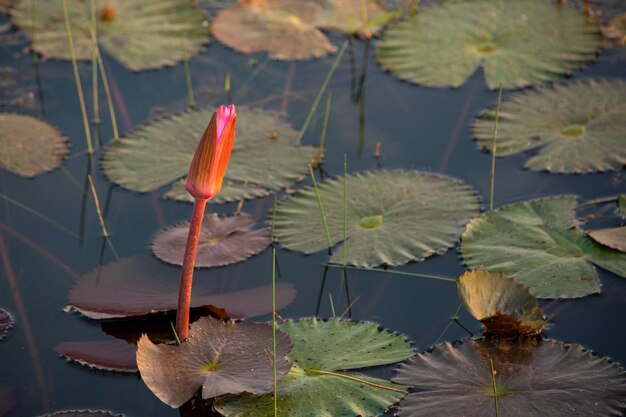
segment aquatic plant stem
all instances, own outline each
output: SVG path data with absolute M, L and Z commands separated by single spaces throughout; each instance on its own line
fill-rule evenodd
M 278 409 L 277 400 L 278 396 L 277 383 L 277 359 L 276 336 L 276 250 L 274 246 L 272 249 L 272 321 L 273 355 L 273 386 L 274 416 L 277 417 L 278 415 Z
M 327 221 L 325 212 L 315 177 L 313 171 L 311 164 L 308 164 L 309 170 L 313 184 L 317 202 L 319 210 L 320 210 L 320 214 L 325 232 L 325 235 L 327 240 L 328 250 L 329 254 L 332 254 L 332 241 Z
M 374 383 L 363 379 L 340 373 L 328 371 L 324 371 L 312 369 L 305 369 L 304 372 L 320 375 L 333 376 L 348 379 L 366 385 L 377 388 L 396 392 L 405 394 L 406 390 L 399 389 L 379 384 Z
M 445 281 L 456 283 L 457 279 L 450 277 L 436 275 L 430 274 L 424 274 L 414 273 L 403 271 L 399 271 L 387 269 L 372 267 L 374 268 L 366 268 L 354 266 L 327 263 L 322 265 L 333 268 L 353 269 L 358 270 L 376 272 L 381 272 L 390 274 L 403 275 Z
M 189 322 L 193 275 L 198 244 L 205 207 L 208 200 L 204 199 L 196 199 L 191 220 L 186 248 L 183 261 L 180 284 L 176 320 L 176 331 L 181 341 L 185 341 L 188 337 L 189 331 Z
M 501 84 L 500 86 L 494 123 L 493 133 L 493 137 L 491 151 L 492 153 L 491 168 L 490 198 L 489 203 L 490 206 L 489 211 L 493 211 L 493 207 L 495 184 L 495 164 L 497 149 L 497 132 L 499 116 L 501 104 L 502 92 L 503 88 Z
M 99 51 L 97 45 L 97 24 L 95 0 L 91 0 L 91 14 L 92 26 L 91 30 L 92 52 L 92 82 L 93 116 L 94 132 L 97 132 L 97 127 L 100 123 L 98 81 L 98 57 Z
M 327 95 L 326 105 L 323 122 L 322 131 L 320 137 L 320 141 L 318 153 L 316 157 L 316 161 L 318 164 L 321 163 L 324 153 L 324 145 L 326 137 L 331 105 L 332 97 L 331 91 Z
M 185 76 L 188 96 L 188 102 L 190 108 L 195 108 L 196 104 L 193 88 L 191 75 L 188 55 L 186 41 L 184 36 L 182 39 L 183 54 L 184 52 L 183 60 Z
M 95 46 L 98 48 L 98 64 L 102 79 L 110 115 L 113 132 L 115 140 L 119 140 L 119 136 L 117 120 L 113 104 L 111 92 L 105 70 L 101 55 L 99 51 L 98 45 Z
M 495 413 L 495 417 L 499 417 L 498 399 L 496 383 L 495 379 L 496 371 L 495 371 L 492 358 L 489 358 L 490 361 L 491 371 L 492 386 L 494 398 Z

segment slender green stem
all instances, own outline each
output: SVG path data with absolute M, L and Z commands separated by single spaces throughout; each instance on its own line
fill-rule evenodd
M 579 208 L 591 206 L 595 205 L 600 204 L 608 203 L 617 201 L 619 197 L 619 195 L 613 195 L 615 196 L 611 196 L 593 199 L 588 200 L 578 205 Z
M 92 78 L 93 112 L 93 122 L 96 126 L 100 123 L 99 104 L 98 81 L 98 58 L 99 50 L 97 46 L 97 24 L 96 13 L 95 0 L 91 0 L 91 12 L 92 26 L 91 30 L 92 52 Z
M 457 318 L 462 306 L 462 303 L 460 303 L 456 311 L 452 317 L 450 319 L 448 323 L 442 332 L 437 339 L 435 343 L 436 344 L 438 344 L 441 340 L 452 324 Z
M 228 71 L 225 77 L 224 88 L 224 92 L 227 99 L 227 102 L 230 101 L 229 99 L 231 88 L 231 75 Z
M 272 215 L 270 229 L 270 234 L 271 242 L 275 242 L 276 241 L 275 236 L 275 231 L 276 211 L 276 207 L 277 201 L 276 197 L 274 197 L 272 211 Z
M 325 212 L 315 177 L 313 171 L 311 164 L 308 165 L 313 184 L 317 202 L 318 207 L 320 211 L 320 214 L 324 228 L 327 241 L 328 249 L 329 253 L 332 253 L 332 242 Z
M 328 371 L 324 371 L 312 369 L 305 369 L 304 372 L 320 375 L 332 376 L 347 379 L 366 385 L 377 388 L 391 391 L 406 394 L 406 390 L 396 388 L 375 383 L 353 376 L 335 372 Z
M 331 309 L 332 317 L 335 318 L 336 316 L 332 294 L 333 293 L 329 293 L 329 300 Z
M 298 143 L 299 145 L 307 129 L 318 106 L 322 96 L 328 85 L 349 43 L 347 39 L 342 46 L 325 79 L 316 97 L 310 110 L 300 131 L 296 140 L 297 145 Z
M 503 88 L 501 84 L 500 86 L 496 110 L 493 132 L 493 138 L 491 152 L 492 150 L 491 171 L 490 198 L 490 211 L 494 210 L 493 209 L 494 196 L 495 184 L 495 165 L 497 150 L 497 132 L 499 116 L 501 103 L 502 93 Z
M 318 163 L 321 163 L 324 153 L 324 145 L 326 137 L 331 105 L 332 96 L 331 92 L 328 92 L 327 97 L 322 130 L 320 137 L 320 143 L 318 153 L 316 159 Z
M 88 179 L 90 186 L 96 209 L 103 235 L 106 239 L 109 236 L 104 220 L 100 206 L 98 197 L 95 186 L 91 174 L 88 174 Z
M 491 357 L 490 360 L 491 370 L 491 374 L 493 393 L 494 399 L 495 413 L 495 417 L 499 417 L 498 398 L 497 394 L 497 390 L 495 378 L 496 372 L 494 368 L 493 361 Z
M 95 46 L 98 48 L 98 62 L 99 68 L 101 75 L 106 96 L 107 102 L 108 107 L 111 120 L 112 128 L 115 140 L 120 140 L 117 121 L 115 111 L 113 104 L 112 97 L 109 85 L 101 55 L 99 51 L 98 45 Z
M 173 323 L 170 320 L 170 326 L 173 332 L 175 339 L 177 343 L 177 345 L 180 345 L 181 343 L 180 339 L 177 332 L 176 333 L 176 329 Z
M 348 155 L 344 154 L 344 203 L 343 234 L 343 245 L 342 264 L 345 270 L 347 263 L 347 230 L 348 208 L 348 191 L 347 168 L 347 156 Z
M 183 52 L 183 60 L 186 82 L 188 97 L 189 107 L 194 108 L 196 105 L 195 97 L 194 95 L 190 69 L 188 54 L 187 49 L 186 40 L 183 36 L 182 40 Z
M 84 97 L 78 69 L 77 60 L 74 47 L 73 40 L 68 11 L 67 0 L 63 0 L 63 10 L 65 22 L 67 39 L 71 57 L 75 81 L 78 93 L 84 128 L 87 146 L 87 150 L 89 155 L 93 154 L 93 149 L 90 130 L 88 120 Z
M 402 271 L 389 270 L 380 268 L 365 268 L 354 266 L 346 266 L 328 263 L 323 265 L 334 268 L 341 268 L 358 270 L 367 271 L 378 272 L 382 272 L 392 274 L 410 276 L 445 281 L 452 282 L 456 283 L 457 280 L 454 278 L 437 275 L 428 274 L 424 274 L 414 273 Z
M 274 402 L 274 416 L 277 417 L 278 413 L 277 398 L 278 398 L 277 379 L 277 360 L 276 337 L 276 249 L 272 247 L 272 321 L 273 343 L 273 372 Z
M 0 194 L 0 198 L 22 209 L 39 218 L 63 231 L 69 235 L 77 239 L 80 239 L 79 235 L 75 233 L 66 227 L 52 219 L 20 202 L 17 201 L 1 193 Z

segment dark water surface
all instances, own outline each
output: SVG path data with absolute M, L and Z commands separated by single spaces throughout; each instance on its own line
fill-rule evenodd
M 13 312 L 17 323 L 6 341 L 0 342 L 0 385 L 10 385 L 18 403 L 9 416 L 34 416 L 60 409 L 106 409 L 132 416 L 174 416 L 180 413 L 159 402 L 138 377 L 97 372 L 59 358 L 52 348 L 60 341 L 106 339 L 96 322 L 63 311 L 69 290 L 78 277 L 117 258 L 108 247 L 102 251 L 101 231 L 91 195 L 86 196 L 83 243 L 79 239 L 83 185 L 88 168 L 82 122 L 70 62 L 44 61 L 39 66 L 46 115 L 42 113 L 31 55 L 24 51 L 30 42 L 14 34 L 4 34 L 0 55 L 0 66 L 12 66 L 18 73 L 18 91 L 5 87 L 2 97 L 33 92 L 32 106 L 17 110 L 39 116 L 61 129 L 71 142 L 71 155 L 62 168 L 29 180 L 0 170 L 0 192 L 71 230 L 71 234 L 0 198 L 0 249 L 3 255 L 0 271 L 0 306 Z M 353 40 L 330 84 L 333 97 L 324 168 L 330 177 L 343 174 L 343 154 L 347 155 L 349 172 L 378 169 L 413 168 L 456 176 L 474 187 L 488 206 L 491 156 L 476 149 L 468 126 L 481 109 L 495 104 L 498 92 L 488 91 L 480 72 L 460 89 L 432 89 L 401 82 L 385 73 L 375 62 L 374 43 Z M 267 61 L 265 55 L 244 56 L 214 43 L 190 62 L 195 94 L 200 106 L 232 102 L 286 112 L 288 121 L 299 130 L 334 58 L 295 63 Z M 383 273 L 351 270 L 347 273 L 354 320 L 373 320 L 390 329 L 405 333 L 419 351 L 436 343 L 460 303 L 454 283 Z M 603 294 L 573 301 L 543 302 L 554 323 L 546 333 L 551 339 L 579 343 L 622 364 L 626 363 L 626 280 L 600 269 Z M 141 194 L 120 189 L 101 175 L 101 148 L 94 159 L 93 176 L 102 203 L 111 192 L 106 223 L 119 258 L 147 254 L 150 241 L 161 228 L 190 218 L 191 205 L 159 199 L 162 193 Z M 161 70 L 133 74 L 107 56 L 103 60 L 113 84 L 121 135 L 164 112 L 175 113 L 188 107 L 183 64 Z M 497 159 L 495 207 L 540 196 L 575 193 L 584 199 L 613 195 L 626 190 L 625 172 L 587 175 L 557 175 L 523 170 L 523 156 Z M 277 250 L 282 282 L 292 282 L 298 289 L 297 301 L 279 313 L 287 319 L 315 315 L 327 256 L 325 252 L 308 257 L 281 249 Z M 198 273 L 197 279 L 216 280 L 223 292 L 271 283 L 271 253 L 270 249 L 242 263 Z M 595 63 L 574 76 L 577 80 L 591 77 L 626 78 L 624 52 L 606 49 Z M 397 269 L 456 277 L 465 270 L 455 248 L 444 255 Z M 349 304 L 339 269 L 330 269 L 321 295 L 320 317 L 330 317 L 329 292 L 339 315 Z M 242 210 L 264 222 L 271 208 L 272 197 L 245 202 Z M 318 145 L 323 109 L 323 101 L 312 126 L 303 138 L 305 144 Z M 91 64 L 79 65 L 88 107 L 91 112 Z M 104 144 L 113 138 L 103 93 L 100 102 L 103 121 L 101 131 Z M 352 100 L 351 87 L 363 70 L 363 62 L 367 71 L 360 102 Z M 468 334 L 460 327 L 452 324 L 441 340 L 458 340 Z M 210 212 L 233 213 L 236 204 L 209 205 Z M 462 311 L 461 322 L 476 333 L 480 325 Z M 222 91 L 227 72 L 233 76 L 230 98 Z M 178 268 L 162 265 L 175 281 L 179 278 Z M 383 155 L 379 160 L 373 157 L 378 141 Z M 17 300 L 21 300 L 27 317 L 21 316 Z M 345 39 L 335 36 L 332 40 L 339 46 Z M 390 377 L 389 369 L 378 373 Z M 16 289 L 8 284 L 14 277 Z M 254 320 L 269 320 L 269 315 Z

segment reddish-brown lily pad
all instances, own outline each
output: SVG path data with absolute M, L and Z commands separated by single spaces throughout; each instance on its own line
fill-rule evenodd
M 179 272 L 168 267 L 147 256 L 137 256 L 116 261 L 89 273 L 75 284 L 69 294 L 70 308 L 94 319 L 102 319 L 145 315 L 176 310 L 179 284 Z M 219 285 L 216 281 L 198 275 L 194 281 L 191 308 L 209 306 L 224 308 L 231 318 L 253 317 L 271 312 L 271 285 L 220 294 L 216 293 Z M 278 283 L 276 287 L 277 310 L 286 306 L 294 300 L 297 290 L 289 283 Z
M 260 252 L 270 244 L 269 228 L 253 229 L 256 220 L 246 215 L 226 216 L 219 216 L 214 214 L 204 218 L 199 240 L 195 263 L 195 267 L 210 267 L 226 265 L 242 261 Z M 184 222 L 163 231 L 157 235 L 152 244 L 152 249 L 155 255 L 160 259 L 171 264 L 182 265 L 189 229 L 189 222 Z
M 120 414 L 114 414 L 109 411 L 100 411 L 78 410 L 69 410 L 65 411 L 59 411 L 52 414 L 47 414 L 43 417 L 125 417 Z
M 4 339 L 9 331 L 13 326 L 14 322 L 13 318 L 9 312 L 3 309 L 0 309 L 0 340 Z
M 597 242 L 605 246 L 618 250 L 622 252 L 626 252 L 626 226 L 619 227 L 609 228 L 593 231 L 588 233 L 588 236 L 595 240 Z
M 132 373 L 138 371 L 135 358 L 137 347 L 123 340 L 115 339 L 116 340 L 60 342 L 55 347 L 55 351 L 60 355 L 84 365 L 101 370 Z
M 153 344 L 146 334 L 139 340 L 137 354 L 137 363 L 143 380 L 159 399 L 174 408 L 179 407 L 192 397 L 197 390 L 202 386 L 202 398 L 209 398 L 229 393 L 235 394 L 245 392 L 260 394 L 270 391 L 274 385 L 273 345 L 272 328 L 266 324 L 224 322 L 207 317 L 192 323 L 188 340 L 177 346 L 161 344 Z M 284 333 L 276 331 L 276 375 L 279 380 L 288 373 L 292 363 L 285 358 L 292 347 L 291 339 Z

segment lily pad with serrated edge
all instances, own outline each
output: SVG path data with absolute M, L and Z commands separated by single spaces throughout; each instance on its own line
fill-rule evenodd
M 479 201 L 471 188 L 452 178 L 415 171 L 398 170 L 360 173 L 348 176 L 348 207 L 347 238 L 347 263 L 370 268 L 381 264 L 399 265 L 435 254 L 443 253 L 455 244 L 466 222 L 479 212 Z M 286 248 L 310 254 L 326 248 L 327 241 L 314 189 L 310 187 L 300 191 L 277 205 L 274 229 L 276 238 Z M 344 210 L 344 177 L 339 177 L 319 184 L 319 192 L 326 216 L 332 243 L 335 244 L 343 240 Z M 332 262 L 341 263 L 344 250 L 340 246 L 331 258 Z
M 114 340 L 94 341 L 85 341 L 59 342 L 55 347 L 55 351 L 60 355 L 86 366 L 100 370 L 128 373 L 138 372 L 136 361 L 136 346 L 123 340 L 113 339 Z
M 178 292 L 180 273 L 146 256 L 137 256 L 117 261 L 96 269 L 77 282 L 69 293 L 69 307 L 90 318 L 97 319 L 138 316 L 176 310 L 178 302 Z M 219 286 L 218 282 L 197 276 L 194 282 L 191 304 L 192 308 L 207 306 L 219 307 L 225 309 L 231 318 L 251 317 L 266 314 L 272 311 L 271 299 L 272 289 L 270 285 L 227 293 L 216 293 Z M 292 284 L 279 282 L 276 286 L 277 309 L 287 306 L 295 299 L 296 291 Z
M 260 252 L 270 244 L 270 233 L 268 228 L 252 229 L 255 223 L 254 219 L 246 215 L 224 216 L 213 215 L 204 217 L 195 261 L 195 267 L 209 267 L 226 265 L 242 261 Z M 152 244 L 152 250 L 158 258 L 172 264 L 182 265 L 189 229 L 189 222 L 185 222 L 162 231 L 157 235 Z
M 342 32 L 348 34 L 357 34 L 363 31 L 366 22 L 378 19 L 388 13 L 387 8 L 377 0 L 317 0 L 316 2 L 320 7 L 320 13 L 315 22 L 316 26 L 322 29 L 331 31 Z M 373 26 L 367 26 L 367 30 L 371 33 L 375 34 L 382 29 L 382 25 L 375 25 Z
M 394 381 L 415 387 L 400 404 L 398 415 L 402 417 L 416 416 L 445 417 L 453 416 L 480 417 L 495 415 L 495 401 L 492 375 L 494 375 L 499 417 L 542 417 L 546 416 L 567 417 L 574 415 L 604 417 L 621 415 L 621 411 L 626 407 L 626 372 L 617 365 L 584 349 L 580 346 L 533 338 L 498 339 L 494 338 L 467 340 L 454 345 L 447 343 L 435 346 L 431 352 L 419 354 L 400 367 Z
M 537 151 L 524 163 L 527 168 L 558 173 L 586 173 L 621 169 L 626 163 L 626 83 L 620 80 L 584 80 L 516 94 L 502 102 L 498 120 L 497 156 L 505 156 L 530 151 Z M 473 133 L 480 147 L 489 151 L 492 146 L 495 109 L 484 111 L 474 123 Z
M 559 196 L 528 201 L 506 206 L 470 221 L 462 235 L 460 249 L 465 263 L 472 268 L 480 268 L 514 277 L 518 283 L 525 285 L 534 296 L 541 298 L 576 298 L 600 292 L 600 283 L 592 263 L 626 278 L 626 254 L 617 251 L 598 244 L 583 234 L 578 228 L 574 213 L 577 202 L 575 196 Z
M 287 357 L 294 362 L 291 370 L 278 385 L 278 417 L 326 417 L 330 416 L 363 417 L 376 417 L 405 395 L 405 387 L 382 379 L 366 377 L 346 370 L 357 369 L 390 364 L 402 361 L 413 355 L 413 350 L 403 335 L 379 329 L 377 324 L 369 322 L 360 323 L 335 319 L 324 321 L 313 318 L 296 322 L 289 320 L 279 326 L 293 341 L 293 349 Z M 274 399 L 271 393 L 260 396 L 245 394 L 219 397 L 214 400 L 216 410 L 227 417 L 242 417 L 246 416 L 265 417 L 274 416 Z
M 316 151 L 313 147 L 293 145 L 297 132 L 275 113 L 262 110 L 238 107 L 235 141 L 221 191 L 210 201 L 218 203 L 262 196 L 288 186 L 307 171 L 307 162 Z M 210 110 L 191 111 L 152 122 L 131 133 L 127 137 L 113 143 L 105 153 L 103 164 L 106 175 L 114 182 L 125 188 L 142 192 L 152 191 L 186 176 L 198 143 L 212 115 Z M 186 193 L 180 192 L 180 186 L 174 185 L 176 191 L 168 197 L 192 201 Z
M 597 25 L 589 22 L 584 15 L 568 5 L 559 5 L 541 0 L 473 0 L 475 1 L 450 2 L 425 8 L 413 17 L 407 18 L 389 27 L 378 46 L 377 57 L 382 66 L 401 79 L 432 87 L 458 87 L 465 83 L 479 67 L 483 67 L 487 85 L 490 89 L 505 88 L 515 88 L 540 84 L 571 73 L 586 66 L 601 49 L 601 35 Z
M 188 0 L 96 0 L 97 35 L 98 41 L 106 51 L 128 68 L 136 71 L 155 68 L 173 64 L 199 52 L 205 44 L 209 43 L 209 30 L 205 15 Z M 36 39 L 33 48 L 44 56 L 70 60 L 62 0 L 18 0 L 12 12 L 13 17 L 17 26 L 31 36 L 35 33 Z M 91 32 L 92 28 L 91 3 L 79 0 L 68 0 L 68 12 L 72 31 L 75 54 L 78 60 L 92 60 L 93 49 Z
M 600 244 L 608 247 L 622 252 L 626 252 L 626 226 L 622 226 L 620 227 L 610 228 L 593 231 L 588 233 L 588 236 Z
M 0 309 L 0 341 L 3 340 L 14 325 L 14 320 L 10 313 L 4 309 Z
M 109 411 L 101 411 L 79 410 L 69 410 L 65 411 L 58 411 L 51 414 L 47 414 L 43 417 L 125 417 L 120 414 L 114 414 Z
M 199 320 L 191 325 L 189 338 L 180 345 L 174 346 L 162 344 L 156 345 L 145 335 L 138 341 L 137 363 L 142 379 L 157 397 L 173 408 L 179 407 L 192 397 L 198 389 L 202 386 L 202 398 L 210 398 L 228 393 L 249 392 L 253 394 L 260 394 L 270 391 L 274 387 L 273 343 L 272 328 L 266 324 L 224 322 L 206 317 Z M 282 332 L 276 331 L 276 376 L 278 380 L 288 373 L 292 363 L 284 357 L 293 348 L 289 337 Z
M 45 122 L 31 116 L 7 113 L 2 113 L 0 117 L 0 167 L 22 176 L 31 177 L 50 171 L 60 166 L 68 151 L 68 147 L 64 136 L 54 127 Z
M 458 280 L 458 286 L 459 294 L 467 309 L 473 317 L 482 322 L 485 327 L 485 333 L 512 336 L 536 334 L 542 331 L 549 324 L 546 320 L 536 298 L 530 294 L 527 288 L 515 282 L 515 280 L 500 273 L 495 273 L 479 270 L 465 272 Z

